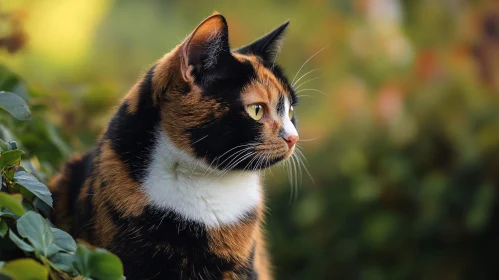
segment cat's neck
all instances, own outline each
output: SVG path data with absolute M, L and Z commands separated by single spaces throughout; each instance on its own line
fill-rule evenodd
M 174 211 L 183 218 L 201 223 L 209 227 L 215 227 L 234 224 L 259 207 L 262 198 L 259 174 L 255 172 L 232 171 L 224 173 L 214 169 L 205 163 L 176 148 L 166 135 L 161 131 L 152 152 L 152 159 L 150 163 L 148 172 L 143 181 L 145 192 L 152 205 L 161 209 Z

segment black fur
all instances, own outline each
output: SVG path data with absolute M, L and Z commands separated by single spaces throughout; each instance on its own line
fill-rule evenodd
M 255 279 L 252 275 L 256 275 L 252 267 L 236 270 L 234 262 L 220 257 L 211 252 L 208 246 L 207 232 L 204 225 L 190 221 L 186 221 L 174 212 L 161 210 L 148 206 L 140 216 L 134 217 L 124 217 L 111 204 L 107 204 L 107 210 L 116 226 L 120 229 L 110 245 L 111 250 L 119 256 L 125 268 L 125 275 L 129 280 L 140 279 L 221 279 L 224 272 L 233 271 L 241 275 L 253 277 L 243 279 Z M 253 213 L 248 213 L 246 219 L 250 222 L 256 218 Z
M 118 155 L 122 161 L 126 163 L 133 179 L 138 182 L 141 182 L 147 172 L 152 150 L 156 135 L 156 129 L 160 122 L 160 114 L 159 109 L 153 106 L 152 89 L 152 79 L 155 67 L 152 67 L 145 76 L 140 86 L 139 103 L 137 111 L 132 114 L 128 113 L 128 104 L 124 103 L 119 107 L 118 111 L 112 119 L 104 136 L 104 140 L 108 139 L 111 140 L 111 146 Z
M 248 45 L 237 50 L 237 52 L 244 54 L 252 54 L 256 55 L 260 57 L 265 61 L 267 61 L 273 64 L 282 40 L 285 34 L 286 29 L 289 24 L 289 21 L 286 22 L 267 34 Z
M 68 163 L 66 168 L 70 170 L 71 174 L 69 184 L 69 185 L 73 187 L 69 189 L 69 205 L 74 205 L 77 199 L 86 178 L 91 174 L 92 170 L 92 164 L 94 157 L 93 152 L 89 152 L 83 156 L 80 160 L 73 162 Z M 73 207 L 69 207 L 68 214 L 72 216 L 78 210 Z

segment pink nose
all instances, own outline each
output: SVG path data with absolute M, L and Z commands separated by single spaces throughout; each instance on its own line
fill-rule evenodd
M 291 135 L 293 136 L 288 136 L 285 140 L 287 144 L 289 149 L 291 149 L 296 143 L 297 141 L 298 143 L 299 137 L 298 135 Z

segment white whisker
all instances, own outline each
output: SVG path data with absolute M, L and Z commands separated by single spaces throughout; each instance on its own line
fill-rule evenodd
M 292 84 L 293 84 L 297 76 L 305 65 L 315 56 L 327 47 L 327 46 L 321 49 L 310 57 L 310 58 L 305 61 L 299 69 L 295 76 L 294 77 L 291 83 Z
M 316 68 L 314 69 L 313 69 L 309 71 L 304 74 L 293 83 L 292 82 L 292 87 L 293 87 L 303 78 L 309 74 L 313 73 L 321 69 Z
M 305 142 L 314 141 L 320 138 L 318 137 L 310 139 L 300 139 L 299 142 Z
M 306 88 L 307 89 L 302 89 L 296 92 L 298 94 L 299 92 L 306 91 L 314 91 L 322 93 L 323 95 L 327 95 L 325 93 L 321 91 L 316 89 L 312 89 Z
M 239 159 L 231 165 L 227 167 L 223 170 L 222 169 L 222 174 L 217 179 L 217 180 L 223 177 L 225 174 L 231 170 L 240 163 L 242 162 L 253 155 L 257 153 L 255 152 L 251 152 L 249 153 L 242 155 L 244 156 L 239 157 Z
M 315 183 L 315 181 L 310 173 L 308 169 L 303 161 L 301 163 L 303 167 L 310 179 L 311 179 L 312 183 Z M 300 156 L 305 162 L 309 162 L 308 161 L 304 155 L 301 150 L 297 149 L 299 157 Z
M 290 158 L 292 161 L 293 172 L 293 176 L 295 192 L 294 202 L 296 202 L 298 198 L 298 182 L 297 178 L 298 174 L 297 173 L 297 169 L 295 161 L 295 159 L 292 155 Z
M 312 81 L 322 78 L 323 77 L 320 76 L 313 78 L 306 81 L 295 87 L 294 86 L 295 90 L 297 90 L 302 86 Z
M 291 188 L 290 196 L 289 198 L 289 202 L 287 203 L 291 204 L 292 202 L 293 197 L 294 193 L 294 190 L 292 182 L 292 177 L 291 164 L 289 159 L 284 162 L 286 163 L 285 165 L 287 172 L 288 176 L 288 180 L 290 184 Z
M 207 135 L 197 140 L 190 145 L 193 145 L 199 142 L 209 136 L 210 135 Z

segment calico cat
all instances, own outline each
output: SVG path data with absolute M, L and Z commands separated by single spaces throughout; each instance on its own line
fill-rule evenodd
M 67 229 L 74 236 L 114 252 L 123 261 L 126 279 L 271 279 L 268 254 L 265 249 L 262 228 L 264 201 L 259 171 L 290 157 L 298 140 L 293 109 L 297 102 L 297 96 L 279 66 L 275 65 L 275 56 L 288 22 L 247 46 L 231 51 L 228 40 L 228 28 L 225 18 L 219 14 L 214 14 L 202 22 L 182 43 L 158 61 L 132 88 L 125 97 L 94 151 L 74 159 L 66 164 L 61 173 L 54 178 L 50 184 L 55 197 L 55 223 Z

